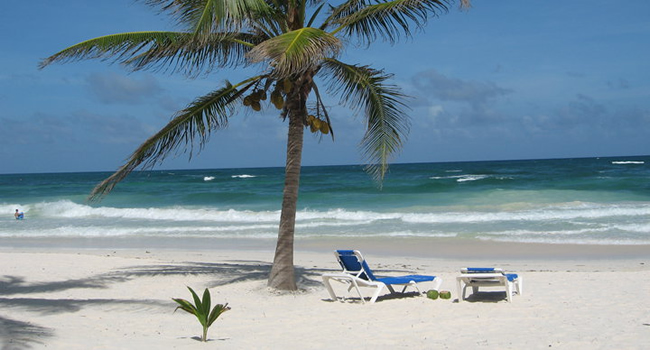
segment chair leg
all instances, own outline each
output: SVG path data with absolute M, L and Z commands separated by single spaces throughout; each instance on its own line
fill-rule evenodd
M 330 278 L 327 276 L 322 276 L 323 284 L 325 285 L 330 297 L 333 301 L 336 301 L 337 299 L 336 295 L 334 292 L 332 287 L 330 283 Z
M 417 285 L 417 283 L 413 282 L 410 283 L 403 286 L 401 293 L 404 294 L 406 290 L 409 286 L 411 286 L 416 289 L 417 293 L 421 295 L 422 293 Z
M 514 283 L 511 282 L 506 280 L 505 286 L 506 288 L 506 294 L 507 300 L 508 302 L 512 302 L 513 286 Z
M 352 280 L 352 283 L 358 294 L 363 304 L 365 304 L 365 300 L 357 283 L 355 282 L 357 281 Z M 372 299 L 371 298 L 371 303 L 375 302 Z M 376 297 L 375 298 L 376 300 Z
M 436 289 L 434 290 L 439 291 L 443 281 L 441 277 L 435 277 L 435 279 L 433 281 L 434 285 L 433 289 Z
M 461 285 L 461 280 L 457 278 L 456 283 L 458 299 L 459 302 L 462 302 L 464 298 L 464 290 L 461 290 L 462 286 Z
M 381 285 L 377 287 L 375 292 L 371 299 L 370 298 L 370 303 L 374 303 L 377 299 L 381 292 L 382 292 L 384 285 Z M 390 287 L 389 285 L 388 287 Z M 363 301 L 363 298 L 362 299 Z

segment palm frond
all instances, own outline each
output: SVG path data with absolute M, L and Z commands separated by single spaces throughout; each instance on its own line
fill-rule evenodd
M 193 33 L 197 36 L 202 36 L 214 32 L 219 32 L 223 31 L 232 32 L 236 32 L 248 24 L 254 17 L 264 17 L 272 12 L 272 9 L 266 1 L 262 0 L 188 0 L 184 1 L 174 0 L 143 0 L 146 4 L 156 8 L 160 8 L 161 12 L 167 12 L 178 20 L 178 22 L 185 25 L 187 30 Z
M 109 35 L 85 41 L 65 49 L 47 58 L 40 63 L 41 68 L 55 62 L 63 63 L 85 59 L 100 59 L 107 60 L 112 57 L 114 61 L 130 66 L 135 70 L 168 66 L 174 71 L 181 70 L 188 74 L 217 67 L 227 67 L 245 64 L 244 56 L 259 39 L 254 36 L 240 33 L 219 33 L 210 35 L 210 40 L 203 42 L 194 41 L 191 34 L 175 32 L 151 32 L 133 32 Z M 250 46 L 245 42 L 251 42 Z
M 255 63 L 267 61 L 273 66 L 273 76 L 276 78 L 283 78 L 293 74 L 299 74 L 315 67 L 326 57 L 337 56 L 341 48 L 342 44 L 339 39 L 317 28 L 306 27 L 283 34 L 262 42 L 250 51 L 247 55 L 250 60 Z
M 263 78 L 258 76 L 247 80 L 234 86 L 229 83 L 224 87 L 197 99 L 187 107 L 179 112 L 167 125 L 137 148 L 124 165 L 113 174 L 94 188 L 89 197 L 91 201 L 100 199 L 111 191 L 117 184 L 138 167 L 149 168 L 161 162 L 172 152 L 184 146 L 184 152 L 189 153 L 190 160 L 194 151 L 194 144 L 198 142 L 199 152 L 208 140 L 211 133 L 227 126 L 228 118 L 232 115 L 235 101 L 250 87 Z M 237 87 L 244 85 L 241 89 Z
M 141 52 L 121 62 L 136 70 L 151 68 L 155 70 L 162 70 L 181 71 L 189 75 L 195 75 L 201 72 L 208 72 L 215 68 L 221 68 L 243 66 L 247 64 L 245 56 L 255 44 L 262 40 L 258 36 L 241 33 L 216 33 L 208 36 L 210 40 L 198 41 L 191 41 L 187 35 L 189 41 L 166 45 L 152 45 L 145 51 Z
M 341 18 L 345 18 L 367 6 L 372 3 L 367 0 L 348 0 L 337 6 L 330 6 L 329 13 L 328 17 L 324 20 L 320 28 L 324 30 L 329 27 L 329 25 L 336 22 L 340 22 Z
M 347 37 L 358 37 L 361 42 L 367 45 L 373 42 L 379 37 L 389 42 L 394 43 L 403 35 L 409 38 L 412 34 L 411 26 L 417 29 L 422 29 L 430 16 L 436 16 L 440 12 L 448 10 L 447 5 L 451 0 L 404 0 L 382 1 L 368 5 L 364 2 L 352 0 L 350 4 L 346 3 L 342 6 L 347 5 L 353 7 L 333 12 L 332 16 L 338 16 L 338 18 L 328 18 L 328 22 L 334 23 L 340 26 L 332 33 L 344 32 Z
M 105 59 L 117 56 L 116 61 L 133 53 L 138 52 L 149 45 L 155 46 L 174 45 L 179 42 L 185 42 L 183 33 L 173 32 L 148 31 L 146 32 L 131 32 L 109 35 L 87 40 L 69 47 L 41 61 L 39 67 L 43 68 L 48 65 L 55 62 L 65 63 L 85 59 Z
M 306 27 L 309 27 L 313 26 L 313 22 L 315 21 L 323 7 L 324 7 L 325 3 L 321 3 L 316 9 L 311 16 L 306 25 Z M 323 29 L 322 27 L 321 29 Z
M 362 152 L 368 163 L 367 169 L 377 181 L 381 182 L 388 168 L 389 157 L 401 149 L 410 125 L 408 116 L 404 111 L 407 107 L 403 100 L 405 97 L 395 85 L 387 84 L 390 74 L 364 66 L 349 65 L 333 59 L 328 59 L 323 63 L 322 70 L 333 74 L 330 81 L 330 90 L 341 96 L 342 102 L 352 107 L 363 109 L 366 120 L 366 131 L 361 143 Z
M 260 39 L 256 44 L 260 42 L 279 35 L 287 31 L 286 22 L 281 16 L 275 14 L 268 17 L 258 18 L 250 25 L 249 32 L 254 35 Z

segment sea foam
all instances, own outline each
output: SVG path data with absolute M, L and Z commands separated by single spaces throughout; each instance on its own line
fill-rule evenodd
M 632 164 L 645 164 L 645 162 L 643 161 L 613 161 L 610 163 L 619 165 Z
M 596 242 L 616 244 L 650 244 L 650 188 L 647 183 L 650 172 L 644 165 L 647 157 L 624 158 L 486 162 L 394 165 L 382 188 L 377 188 L 358 166 L 322 167 L 304 167 L 296 220 L 296 239 L 325 237 L 343 240 L 347 237 L 426 238 L 499 240 L 517 242 L 590 244 Z M 21 238 L 84 237 L 155 241 L 164 237 L 224 239 L 275 239 L 278 233 L 284 168 L 261 168 L 257 169 L 225 169 L 140 172 L 126 179 L 102 203 L 89 205 L 84 202 L 87 194 L 101 177 L 94 173 L 62 174 L 0 175 L 0 212 L 0 237 L 11 237 L 13 242 Z M 13 215 L 16 208 L 26 213 L 25 220 L 15 220 Z

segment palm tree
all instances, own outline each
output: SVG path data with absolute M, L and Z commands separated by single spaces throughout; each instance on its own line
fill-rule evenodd
M 331 123 L 317 80 L 325 81 L 326 91 L 339 96 L 343 103 L 362 111 L 365 117 L 366 129 L 361 145 L 370 172 L 380 183 L 387 169 L 388 160 L 403 144 L 409 125 L 402 94 L 398 88 L 387 81 L 392 76 L 368 66 L 349 64 L 337 60 L 343 44 L 355 39 L 361 45 L 369 45 L 379 38 L 394 44 L 401 36 L 411 37 L 412 28 L 421 29 L 430 17 L 445 11 L 452 0 L 347 0 L 331 6 L 324 0 L 140 0 L 172 16 L 187 30 L 178 32 L 164 31 L 130 32 L 99 37 L 76 44 L 41 61 L 41 68 L 55 62 L 65 62 L 86 59 L 112 59 L 133 70 L 164 69 L 196 76 L 217 69 L 254 66 L 259 69 L 257 74 L 234 84 L 227 82 L 222 87 L 199 98 L 174 115 L 167 125 L 137 148 L 124 165 L 93 189 L 89 199 L 98 199 L 110 192 L 116 184 L 137 168 L 149 168 L 162 161 L 169 153 L 180 148 L 192 155 L 195 147 L 203 148 L 211 133 L 226 127 L 229 120 L 242 105 L 259 111 L 267 99 L 278 109 L 283 120 L 288 120 L 286 168 L 280 224 L 274 260 L 268 283 L 270 287 L 286 290 L 296 290 L 293 261 L 295 220 L 301 165 L 304 130 L 334 136 Z M 460 0 L 463 7 L 469 6 L 469 0 Z

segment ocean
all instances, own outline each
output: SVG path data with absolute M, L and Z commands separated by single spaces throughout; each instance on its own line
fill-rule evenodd
M 422 239 L 479 240 L 528 243 L 617 245 L 650 245 L 650 156 L 629 157 L 400 164 L 393 164 L 381 188 L 360 166 L 303 167 L 296 225 L 296 240 L 361 238 L 366 239 Z M 0 223 L 0 246 L 60 242 L 90 246 L 104 242 L 152 242 L 169 239 L 181 248 L 202 242 L 236 241 L 241 242 L 272 241 L 277 237 L 284 173 L 284 168 L 247 168 L 241 169 L 165 170 L 143 171 L 132 174 L 99 203 L 87 203 L 86 198 L 93 187 L 111 173 L 0 174 Z M 15 209 L 25 212 L 24 220 L 14 220 Z

